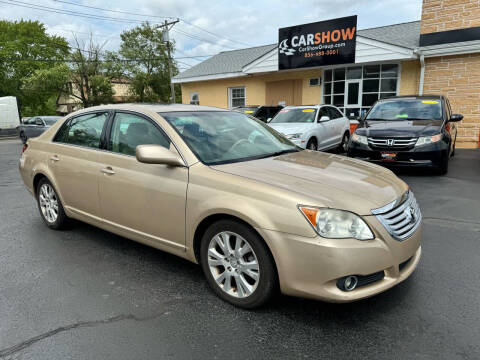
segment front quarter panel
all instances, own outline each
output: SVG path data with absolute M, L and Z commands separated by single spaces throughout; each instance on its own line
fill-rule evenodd
M 235 175 L 228 174 L 199 163 L 190 167 L 186 214 L 186 245 L 188 249 L 192 250 L 195 231 L 200 223 L 210 215 L 224 214 L 236 217 L 246 222 L 255 228 L 265 229 L 294 234 L 306 237 L 315 237 L 314 231 L 297 208 L 298 200 L 293 194 L 266 184 L 261 183 Z M 192 251 L 190 255 L 194 256 Z

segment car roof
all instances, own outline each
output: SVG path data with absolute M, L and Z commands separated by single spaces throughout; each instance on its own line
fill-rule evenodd
M 405 95 L 401 96 L 396 96 L 378 100 L 382 101 L 401 100 L 421 100 L 419 99 L 428 100 L 440 100 L 444 99 L 444 96 L 440 95 Z
M 117 104 L 103 105 L 86 108 L 78 112 L 78 113 L 90 111 L 115 109 L 124 110 L 139 111 L 143 110 L 160 113 L 173 112 L 177 112 L 214 111 L 229 111 L 226 109 L 214 107 L 197 105 L 181 104 L 158 104 L 136 103 L 126 103 L 124 104 Z

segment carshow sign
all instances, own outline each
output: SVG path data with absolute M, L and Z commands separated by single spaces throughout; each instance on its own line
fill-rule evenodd
M 300 25 L 279 29 L 279 44 L 278 48 L 279 70 L 302 68 L 337 64 L 354 63 L 355 59 L 356 30 L 357 26 L 357 16 L 351 16 L 319 22 Z

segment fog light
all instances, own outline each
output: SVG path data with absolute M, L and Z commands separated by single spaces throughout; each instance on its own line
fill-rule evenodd
M 347 276 L 343 278 L 339 279 L 339 282 L 338 280 L 337 285 L 341 290 L 346 291 L 351 291 L 355 289 L 358 283 L 358 279 L 357 276 L 351 275 L 352 276 Z

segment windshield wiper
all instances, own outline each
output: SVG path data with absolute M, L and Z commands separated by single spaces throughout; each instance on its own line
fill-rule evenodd
M 268 154 L 265 155 L 258 158 L 265 158 L 278 156 L 289 153 L 298 152 L 300 151 L 297 149 L 289 149 L 287 150 L 283 150 Z

